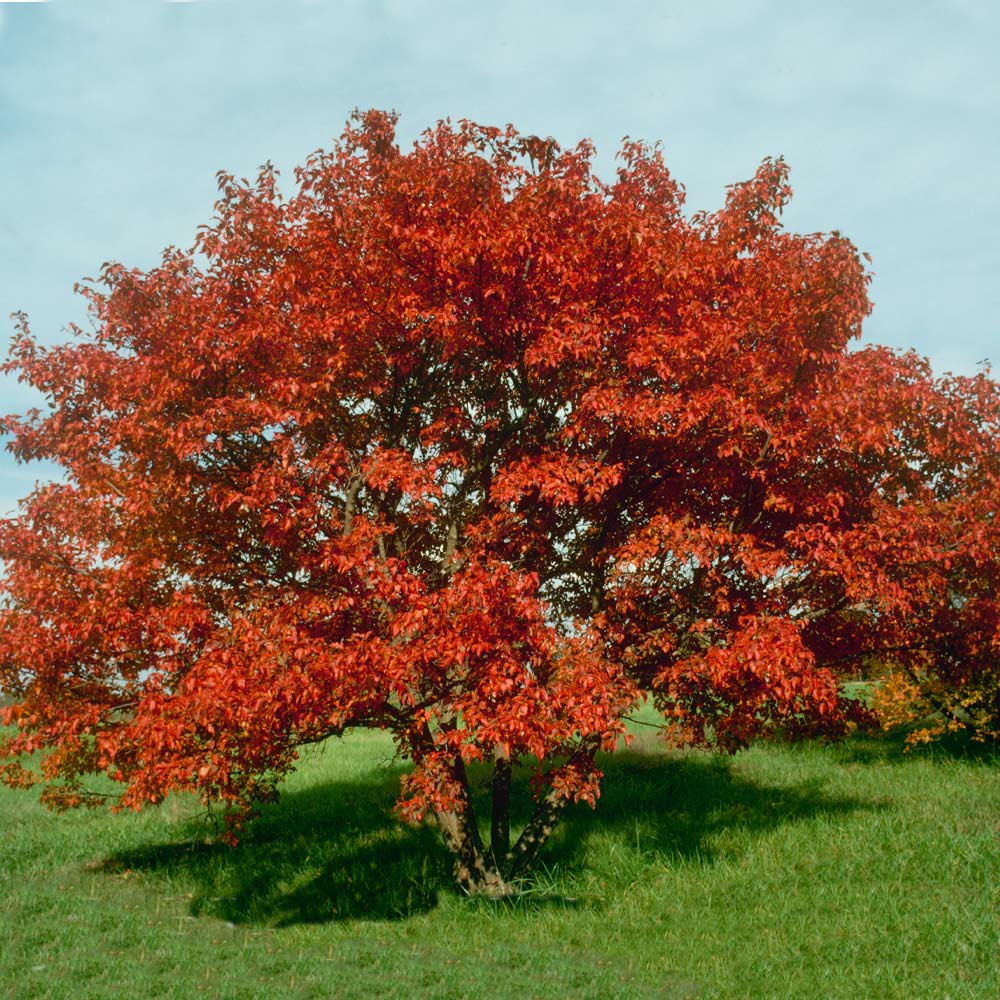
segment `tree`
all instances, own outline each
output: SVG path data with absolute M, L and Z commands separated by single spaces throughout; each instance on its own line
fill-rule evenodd
M 843 236 L 786 234 L 777 219 L 790 194 L 784 162 L 769 160 L 713 214 L 683 215 L 683 195 L 654 148 L 626 140 L 613 184 L 593 176 L 588 142 L 571 150 L 506 129 L 440 122 L 404 154 L 390 114 L 356 114 L 331 152 L 317 152 L 296 175 L 299 190 L 286 201 L 269 166 L 252 183 L 221 174 L 217 215 L 187 254 L 171 250 L 147 273 L 110 263 L 84 286 L 95 328 L 64 347 L 39 347 L 21 316 L 7 367 L 48 397 L 47 409 L 5 422 L 17 458 L 59 461 L 66 482 L 39 487 L 0 528 L 5 600 L 0 613 L 0 685 L 15 696 L 3 745 L 9 783 L 36 781 L 17 758 L 39 750 L 46 799 L 62 807 L 94 800 L 83 778 L 103 771 L 122 786 L 115 806 L 138 808 L 183 788 L 226 803 L 236 825 L 292 768 L 298 747 L 362 726 L 388 729 L 412 767 L 398 805 L 405 818 L 435 817 L 468 892 L 506 893 L 531 866 L 565 804 L 598 796 L 598 752 L 614 750 L 636 700 L 652 695 L 677 741 L 735 750 L 759 735 L 841 734 L 862 711 L 840 695 L 837 678 L 877 650 L 925 650 L 949 636 L 996 653 L 996 599 L 975 574 L 995 582 L 998 392 L 986 376 L 935 382 L 921 360 L 876 348 L 848 350 L 869 310 L 865 265 Z M 532 769 L 535 813 L 516 839 L 509 825 L 513 766 Z M 465 769 L 473 761 L 493 769 L 490 839 L 481 836 Z M 955 578 L 975 588 L 946 622 L 940 610 Z

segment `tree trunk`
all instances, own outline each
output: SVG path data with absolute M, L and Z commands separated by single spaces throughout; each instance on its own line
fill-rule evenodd
M 506 863 L 510 848 L 510 812 L 512 769 L 509 756 L 497 745 L 494 754 L 494 771 L 492 785 L 492 815 L 490 848 L 495 865 L 502 870 Z
M 453 855 L 456 882 L 467 894 L 501 898 L 518 894 L 517 881 L 530 870 L 568 803 L 566 796 L 550 788 L 537 803 L 531 819 L 512 848 L 510 843 L 511 761 L 499 747 L 495 750 L 492 792 L 491 842 L 488 850 L 482 842 L 470 796 L 465 766 L 460 757 L 454 760 L 453 774 L 463 793 L 461 805 L 454 810 L 437 812 L 436 817 L 448 848 Z M 593 759 L 595 748 L 585 745 L 571 759 Z
M 533 816 L 508 854 L 502 869 L 508 880 L 515 881 L 526 873 L 534 864 L 547 839 L 558 824 L 562 812 L 568 804 L 567 796 L 550 787 L 537 803 Z M 598 748 L 597 740 L 589 738 L 571 756 L 568 763 L 580 764 L 585 763 L 592 765 Z
M 539 801 L 531 820 L 522 833 L 512 851 L 508 853 L 504 869 L 508 878 L 514 880 L 522 876 L 532 867 L 547 839 L 558 823 L 560 815 L 567 804 L 566 798 L 550 789 Z
M 462 758 L 456 758 L 454 765 L 454 775 L 463 792 L 462 803 L 456 810 L 436 812 L 436 817 L 447 845 L 453 856 L 455 877 L 458 884 L 467 894 L 500 897 L 513 894 L 514 889 L 502 875 L 500 866 L 484 848 L 471 802 L 466 771 Z

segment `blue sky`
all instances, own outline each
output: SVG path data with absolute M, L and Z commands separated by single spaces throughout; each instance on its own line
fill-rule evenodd
M 353 107 L 395 108 L 406 143 L 440 117 L 463 117 L 557 138 L 564 146 L 590 136 L 599 146 L 598 172 L 609 176 L 622 135 L 662 141 L 669 167 L 687 189 L 691 210 L 720 206 L 726 184 L 750 176 L 764 155 L 784 155 L 796 190 L 785 224 L 799 231 L 841 230 L 873 258 L 875 309 L 865 339 L 920 350 L 941 370 L 972 374 L 983 357 L 1000 363 L 1000 327 L 996 304 L 1000 258 L 1000 73 L 997 68 L 1000 6 L 981 0 L 798 4 L 750 0 L 735 2 L 432 2 L 239 3 L 216 0 L 190 3 L 57 1 L 0 4 L 0 325 L 13 332 L 6 314 L 24 309 L 42 341 L 63 341 L 65 323 L 83 318 L 72 284 L 111 258 L 142 268 L 155 263 L 165 245 L 190 246 L 196 226 L 211 218 L 219 168 L 245 176 L 269 159 L 286 173 L 338 134 Z M 48 470 L 17 466 L 4 454 L 0 459 L 0 514 Z M 10 379 L 0 382 L 0 412 L 20 411 L 38 401 Z

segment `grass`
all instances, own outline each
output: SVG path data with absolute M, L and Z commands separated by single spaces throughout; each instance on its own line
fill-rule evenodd
M 903 753 L 895 742 L 858 740 L 839 746 L 759 746 L 732 759 L 664 752 L 648 737 L 606 763 L 604 793 L 597 810 L 573 809 L 547 851 L 532 893 L 511 904 L 464 900 L 451 889 L 447 859 L 432 829 L 401 826 L 391 812 L 399 768 L 380 734 L 356 733 L 307 754 L 280 802 L 268 808 L 236 849 L 207 845 L 192 803 L 179 799 L 146 814 L 113 817 L 100 813 L 48 814 L 26 793 L 0 790 L 0 995 L 19 998 L 110 998 L 125 995 L 168 998 L 535 997 L 726 998 L 996 1000 L 1000 991 L 1000 760 L 937 750 Z

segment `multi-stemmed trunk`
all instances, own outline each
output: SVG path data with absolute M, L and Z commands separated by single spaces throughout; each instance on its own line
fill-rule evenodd
M 466 770 L 461 757 L 454 761 L 454 776 L 464 793 L 461 806 L 454 810 L 437 812 L 436 817 L 446 844 L 453 856 L 455 878 L 461 889 L 470 895 L 505 897 L 518 894 L 518 882 L 535 862 L 542 847 L 557 824 L 568 798 L 550 788 L 537 802 L 530 820 L 516 841 L 511 845 L 510 819 L 512 768 L 510 758 L 498 748 L 495 753 L 492 786 L 491 832 L 489 845 L 484 844 L 471 800 Z

